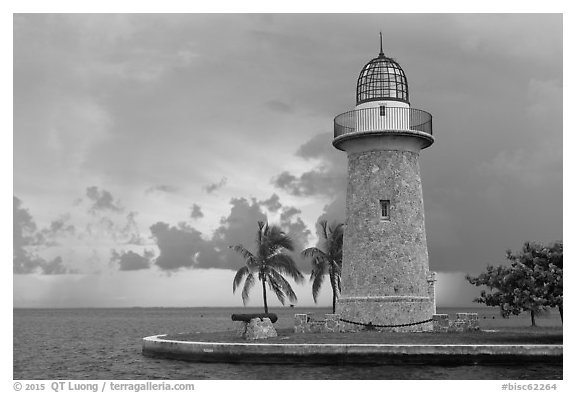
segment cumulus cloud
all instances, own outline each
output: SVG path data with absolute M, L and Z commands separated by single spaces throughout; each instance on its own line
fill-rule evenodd
M 267 217 L 264 211 L 271 205 L 276 211 L 283 209 L 279 223 L 270 222 L 270 224 L 278 224 L 295 242 L 297 253 L 307 242 L 310 232 L 299 216 L 299 210 L 289 206 L 283 206 L 280 202 L 278 197 L 274 195 L 268 199 L 261 201 L 256 199 L 234 198 L 230 201 L 231 209 L 229 215 L 221 219 L 220 224 L 210 238 L 203 237 L 200 231 L 188 224 L 182 223 L 173 226 L 163 222 L 157 222 L 150 229 L 160 252 L 154 263 L 163 271 L 175 271 L 185 268 L 208 268 L 237 269 L 245 264 L 241 256 L 230 250 L 229 246 L 240 244 L 252 250 L 256 241 L 257 221 L 267 221 Z
M 109 191 L 105 190 L 101 190 L 95 186 L 91 186 L 86 189 L 86 195 L 91 203 L 90 212 L 94 213 L 101 211 L 122 212 L 124 209 L 114 199 L 112 195 Z
M 331 197 L 345 189 L 346 183 L 346 156 L 332 147 L 331 143 L 332 139 L 332 133 L 322 133 L 316 135 L 304 144 L 297 150 L 296 155 L 307 160 L 314 160 L 319 163 L 315 168 L 298 175 L 285 171 L 276 176 L 272 180 L 272 184 L 281 189 L 295 196 L 327 196 Z
M 34 273 L 47 274 L 63 274 L 68 271 L 63 264 L 62 258 L 58 256 L 50 260 L 46 260 L 37 254 L 37 247 L 42 246 L 44 242 L 44 238 L 38 231 L 33 218 L 26 208 L 22 208 L 22 201 L 14 195 L 13 200 L 13 270 L 14 274 L 30 274 Z
M 152 186 L 148 188 L 145 190 L 145 194 L 162 193 L 166 193 L 171 194 L 176 193 L 178 192 L 178 188 L 174 186 L 170 185 L 155 185 L 157 186 Z
M 195 219 L 199 219 L 203 217 L 204 217 L 204 215 L 202 211 L 200 206 L 194 203 L 192 207 L 191 208 L 190 218 Z
M 210 194 L 216 191 L 224 186 L 227 182 L 227 178 L 225 177 L 224 177 L 217 183 L 213 183 L 208 185 L 204 187 L 204 190 L 209 194 Z
M 59 256 L 49 261 L 45 261 L 42 265 L 42 273 L 49 275 L 58 275 L 65 274 L 69 272 L 67 268 L 63 264 L 63 259 Z
M 293 259 L 300 264 L 302 260 L 300 254 L 300 253 L 306 246 L 311 233 L 302 219 L 298 215 L 302 212 L 298 209 L 291 206 L 283 207 L 280 217 L 280 225 L 287 234 L 293 241 L 294 245 L 294 251 L 292 254 Z M 304 265 L 305 269 L 309 265 Z
M 156 241 L 160 254 L 155 261 L 156 265 L 162 269 L 175 271 L 181 268 L 187 268 L 192 267 L 197 264 L 195 257 L 199 250 L 204 248 L 206 242 L 202 238 L 200 232 L 184 223 L 181 223 L 177 226 L 172 226 L 163 222 L 158 222 L 149 227 L 152 235 Z
M 273 194 L 271 197 L 266 200 L 260 202 L 260 205 L 265 207 L 271 212 L 275 212 L 279 210 L 282 206 L 282 205 L 279 200 L 279 196 L 277 194 Z
M 273 178 L 272 183 L 277 187 L 295 196 L 306 197 L 314 196 L 321 197 L 328 197 L 329 201 L 324 207 L 322 212 L 317 221 L 326 220 L 330 223 L 334 222 L 343 223 L 345 219 L 346 185 L 347 180 L 346 155 L 332 147 L 332 133 L 319 133 L 300 146 L 296 152 L 296 156 L 306 160 L 317 162 L 317 166 L 313 169 L 298 175 L 285 171 Z M 290 209 L 286 208 L 282 211 L 281 219 L 286 219 L 300 211 L 294 208 Z M 314 230 L 318 231 L 318 224 Z
M 200 259 L 203 266 L 208 266 L 212 265 L 216 262 L 218 267 L 237 269 L 243 265 L 244 261 L 240 256 L 228 248 L 232 245 L 241 244 L 250 249 L 253 249 L 256 239 L 257 221 L 267 221 L 267 217 L 262 210 L 260 203 L 254 198 L 250 201 L 244 198 L 233 198 L 230 202 L 232 207 L 228 216 L 220 220 L 220 225 L 213 234 L 212 242 L 221 255 L 221 259 L 216 261 L 212 261 L 205 256 Z
M 301 213 L 301 210 L 294 207 L 286 207 L 282 210 L 280 218 L 281 222 L 290 221 L 291 218 L 297 214 Z
M 298 177 L 296 177 L 287 172 L 282 173 L 273 179 L 273 184 L 287 192 L 295 196 L 331 196 L 340 189 L 342 185 L 345 181 L 345 177 L 338 173 L 336 173 L 327 168 L 319 168 L 304 173 Z
M 346 162 L 344 153 L 334 148 L 332 144 L 333 136 L 331 132 L 318 133 L 298 148 L 296 155 L 305 159 L 319 159 L 332 164 L 341 168 L 345 168 Z
M 118 252 L 113 248 L 111 262 L 114 264 L 118 264 L 120 271 L 130 271 L 146 269 L 150 268 L 152 260 L 154 256 L 154 252 L 150 250 L 144 250 L 143 254 L 141 255 L 131 250 Z
M 55 246 L 59 245 L 59 238 L 70 236 L 74 236 L 76 233 L 76 229 L 74 225 L 69 223 L 70 215 L 66 214 L 51 222 L 49 227 L 41 230 L 39 234 L 42 238 L 43 243 L 48 246 Z
M 137 213 L 131 210 L 126 216 L 126 221 L 124 225 L 120 228 L 119 232 L 120 236 L 126 244 L 139 245 L 143 245 L 147 243 L 146 239 L 142 235 L 136 222 Z

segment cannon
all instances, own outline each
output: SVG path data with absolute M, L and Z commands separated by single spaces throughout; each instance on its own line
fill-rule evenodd
M 255 313 L 251 314 L 232 314 L 231 319 L 232 317 L 232 321 L 250 322 L 251 319 L 259 318 L 261 320 L 264 318 L 269 318 L 272 323 L 275 323 L 278 319 L 277 315 L 273 313 Z

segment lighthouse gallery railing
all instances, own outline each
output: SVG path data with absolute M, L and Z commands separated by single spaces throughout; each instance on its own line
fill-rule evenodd
M 400 107 L 376 107 L 356 110 L 343 113 L 335 117 L 334 122 L 334 138 L 342 135 L 355 132 L 376 131 L 417 131 L 427 133 L 432 135 L 432 115 L 428 112 L 417 109 Z

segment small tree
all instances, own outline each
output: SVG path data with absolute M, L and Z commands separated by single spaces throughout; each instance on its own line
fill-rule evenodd
M 490 293 L 482 290 L 479 298 L 474 299 L 475 302 L 483 303 L 489 306 L 499 306 L 503 317 L 508 317 L 512 315 L 518 315 L 525 310 L 530 312 L 532 326 L 536 326 L 535 316 L 551 307 L 558 307 L 562 318 L 562 242 L 557 242 L 547 247 L 535 243 L 526 242 L 521 251 L 515 254 L 508 250 L 505 257 L 511 262 L 509 266 L 495 266 L 488 265 L 486 272 L 481 274 L 477 277 L 465 276 L 471 284 L 478 286 L 485 286 L 490 289 Z
M 303 281 L 303 277 L 290 255 L 283 252 L 285 250 L 294 251 L 293 242 L 278 226 L 270 226 L 266 223 L 259 221 L 256 243 L 256 252 L 253 254 L 241 245 L 229 246 L 245 259 L 246 265 L 238 270 L 233 281 L 233 293 L 245 279 L 242 295 L 243 301 L 245 305 L 249 297 L 249 291 L 254 286 L 256 276 L 262 283 L 264 306 L 265 313 L 268 313 L 266 285 L 274 292 L 283 305 L 286 297 L 292 302 L 297 302 L 297 297 L 290 285 L 283 275 L 291 276 L 297 283 Z
M 563 242 L 554 242 L 548 250 L 549 254 L 548 261 L 550 262 L 546 271 L 547 277 L 546 276 L 548 302 L 550 307 L 558 307 L 562 322 L 563 320 Z
M 343 224 L 334 224 L 327 228 L 327 220 L 320 220 L 319 224 L 322 230 L 320 235 L 322 235 L 321 244 L 322 249 L 314 247 L 308 248 L 302 251 L 302 256 L 312 259 L 312 270 L 310 280 L 313 282 L 312 289 L 314 301 L 317 302 L 317 298 L 322 284 L 326 275 L 329 277 L 332 290 L 332 312 L 336 313 L 336 301 L 341 290 L 342 247 L 343 241 Z

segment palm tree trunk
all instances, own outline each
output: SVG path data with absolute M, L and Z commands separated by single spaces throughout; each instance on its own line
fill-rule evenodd
M 558 306 L 561 318 L 561 322 L 563 323 L 563 306 Z
M 536 326 L 535 319 L 535 313 L 532 309 L 530 312 L 531 316 L 531 323 L 532 325 L 530 326 L 534 327 Z
M 333 292 L 332 305 L 332 309 L 334 315 L 336 312 L 336 293 L 333 287 Z
M 263 292 L 263 296 L 265 312 L 267 314 L 268 312 L 267 297 L 265 283 L 265 278 L 263 278 L 262 281 Z

